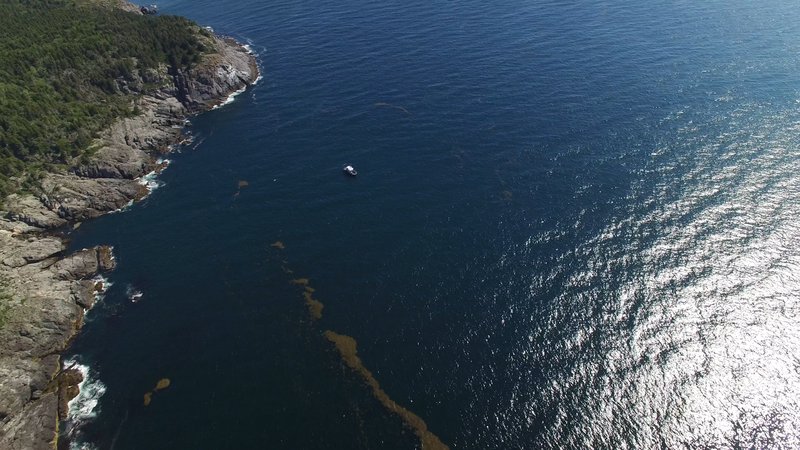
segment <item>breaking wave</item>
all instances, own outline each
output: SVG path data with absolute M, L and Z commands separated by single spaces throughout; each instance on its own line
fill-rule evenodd
M 219 104 L 212 107 L 212 111 L 218 109 L 235 101 L 235 97 L 239 95 L 244 92 L 247 88 L 247 84 L 245 86 L 238 90 L 230 94 L 224 101 Z
M 97 447 L 89 443 L 81 441 L 81 427 L 86 423 L 93 420 L 98 415 L 99 411 L 97 407 L 100 399 L 106 391 L 106 387 L 100 380 L 93 376 L 91 369 L 87 365 L 81 364 L 76 360 L 72 359 L 66 359 L 63 361 L 64 367 L 72 367 L 78 370 L 83 376 L 83 380 L 79 384 L 79 394 L 68 403 L 68 413 L 66 434 L 70 442 L 69 446 L 70 450 L 92 450 Z
M 67 359 L 63 361 L 65 367 L 73 366 L 82 374 L 83 379 L 78 386 L 80 390 L 79 394 L 68 403 L 68 419 L 73 422 L 78 423 L 85 422 L 94 418 L 97 414 L 96 409 L 100 399 L 106 391 L 106 386 L 98 379 L 93 377 L 91 369 L 87 366 L 79 363 L 75 360 Z
M 107 278 L 101 275 L 98 275 L 90 280 L 95 284 L 94 299 L 94 305 L 104 299 L 106 294 L 108 290 L 114 283 Z M 90 308 L 84 310 L 84 316 L 88 315 L 89 311 L 95 307 L 93 306 Z M 65 361 L 65 365 L 67 364 Z
M 156 160 L 157 168 L 150 172 L 136 179 L 139 184 L 146 187 L 148 191 L 148 195 L 165 184 L 161 181 L 157 179 L 158 175 L 170 165 L 171 160 L 163 158 L 160 158 Z

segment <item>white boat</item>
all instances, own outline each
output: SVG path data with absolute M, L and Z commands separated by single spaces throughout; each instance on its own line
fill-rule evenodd
M 345 165 L 343 169 L 344 173 L 350 176 L 354 177 L 357 175 L 357 171 L 355 169 L 352 165 Z

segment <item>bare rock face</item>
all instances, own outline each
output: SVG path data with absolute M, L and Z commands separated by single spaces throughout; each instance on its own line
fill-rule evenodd
M 111 249 L 107 246 L 100 246 L 89 249 L 83 249 L 64 258 L 57 261 L 46 269 L 57 278 L 65 280 L 85 280 L 101 273 L 110 271 L 114 269 L 116 265 L 115 261 L 111 255 Z
M 7 232 L 13 235 L 22 235 L 20 234 L 39 232 L 43 230 L 38 227 L 33 226 L 21 221 L 14 220 L 4 217 L 0 217 L 0 232 Z
M 152 163 L 145 152 L 136 151 L 133 147 L 118 145 L 109 145 L 101 148 L 94 156 L 90 162 L 76 167 L 72 171 L 73 174 L 86 178 L 118 178 L 133 179 L 147 173 L 147 169 Z
M 225 99 L 229 94 L 238 91 L 255 82 L 258 76 L 258 68 L 253 57 L 247 50 L 231 39 L 225 39 L 215 36 L 208 40 L 207 45 L 214 49 L 212 54 L 207 56 L 201 64 L 186 73 L 182 72 L 175 75 L 175 85 L 177 89 L 177 97 L 192 111 L 204 110 L 219 104 L 221 99 Z
M 10 195 L 4 202 L 5 211 L 0 211 L 0 450 L 52 449 L 57 438 L 58 419 L 66 416 L 66 403 L 77 394 L 78 372 L 68 370 L 61 372 L 59 355 L 82 326 L 84 311 L 94 304 L 98 287 L 92 278 L 115 267 L 112 248 L 103 246 L 83 250 L 64 256 L 65 241 L 44 232 L 114 211 L 146 195 L 148 190 L 136 179 L 156 168 L 155 159 L 180 140 L 187 115 L 206 110 L 224 101 L 227 96 L 253 83 L 258 78 L 258 69 L 252 56 L 234 41 L 214 37 L 204 37 L 212 51 L 195 67 L 185 73 L 169 73 L 166 67 L 146 73 L 142 82 L 162 84 L 164 88 L 136 100 L 140 115 L 120 120 L 99 136 L 94 146 L 98 149 L 88 161 L 76 162 L 69 172 L 47 174 L 42 183 L 42 193 Z M 123 0 L 117 0 L 121 8 L 139 13 L 138 8 Z
M 142 14 L 140 7 L 126 0 L 115 0 L 115 7 L 122 10 L 139 15 L 143 15 Z
M 7 416 L 13 411 L 21 408 L 32 398 L 35 391 L 41 392 L 46 389 L 49 378 L 40 369 L 34 361 L 22 359 L 15 361 L 6 359 L 0 370 L 0 376 L 4 381 L 2 388 L 5 394 L 0 399 L 0 416 Z
M 12 194 L 5 201 L 7 209 L 6 217 L 12 221 L 20 222 L 34 227 L 47 229 L 52 228 L 57 228 L 66 224 L 66 220 L 59 216 L 57 212 L 47 207 L 42 200 L 31 195 Z
M 179 140 L 187 110 L 175 97 L 158 98 L 152 97 L 145 97 L 139 100 L 138 107 L 142 113 L 134 117 L 121 119 L 102 134 L 97 143 L 100 148 L 89 162 L 76 166 L 71 172 L 81 177 L 93 179 L 97 178 L 134 179 L 154 169 L 152 153 L 165 153 L 170 145 Z
M 79 383 L 83 381 L 83 374 L 78 370 L 71 367 L 60 372 L 57 377 L 58 395 L 58 416 L 61 420 L 65 420 L 68 416 L 68 402 L 77 396 L 79 392 Z
M 100 273 L 114 269 L 115 263 L 109 247 L 97 247 L 83 250 L 59 259 L 66 245 L 59 238 L 41 235 L 18 235 L 6 230 L 0 232 L 0 252 L 3 262 L 0 266 L 0 448 L 38 449 L 51 448 L 55 435 L 59 400 L 63 406 L 74 393 L 74 383 L 54 383 L 53 378 L 60 366 L 58 353 L 66 347 L 82 323 L 84 305 L 93 303 L 95 294 L 94 283 L 89 279 Z
M 44 260 L 57 254 L 64 250 L 64 244 L 60 239 L 53 237 L 41 237 L 43 238 L 29 240 L 28 245 L 16 246 L 9 246 L 8 250 L 4 253 L 5 257 L 0 263 L 10 268 L 18 268 L 28 264 Z M 0 242 L 6 245 L 8 240 L 13 236 L 9 233 L 0 233 Z
M 49 206 L 54 209 L 61 218 L 67 221 L 81 221 L 97 217 L 103 214 L 120 209 L 132 200 L 137 200 L 148 194 L 145 186 L 132 180 L 105 178 L 90 179 L 67 175 L 51 174 L 43 182 L 43 187 L 51 191 L 48 200 Z
M 78 305 L 87 310 L 93 308 L 95 301 L 95 296 L 100 290 L 101 286 L 98 286 L 97 282 L 90 280 L 80 280 L 72 285 L 72 295 Z
M 1 448 L 11 450 L 51 450 L 55 447 L 56 437 L 58 430 L 57 403 L 57 394 L 49 393 L 39 398 L 32 400 L 24 405 L 20 412 L 7 420 L 3 426 L 3 434 L 0 438 Z

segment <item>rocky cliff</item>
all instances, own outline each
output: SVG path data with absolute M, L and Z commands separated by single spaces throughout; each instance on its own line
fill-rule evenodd
M 104 132 L 92 146 L 98 149 L 89 160 L 75 161 L 71 169 L 45 175 L 39 192 L 12 195 L 6 199 L 4 211 L 0 211 L 0 449 L 36 449 L 53 448 L 57 439 L 58 422 L 66 412 L 66 402 L 76 394 L 80 374 L 63 366 L 59 355 L 81 327 L 85 310 L 91 307 L 102 284 L 97 275 L 112 270 L 115 264 L 111 248 L 101 246 L 65 255 L 66 243 L 57 232 L 66 226 L 116 210 L 143 197 L 148 191 L 136 179 L 157 168 L 157 158 L 180 140 L 187 117 L 220 104 L 232 93 L 244 89 L 258 78 L 258 70 L 254 57 L 233 40 L 204 35 L 207 51 L 200 63 L 188 70 L 174 72 L 165 67 L 147 74 L 148 79 L 119 86 L 136 92 L 144 84 L 162 86 L 136 99 L 137 116 L 120 120 Z

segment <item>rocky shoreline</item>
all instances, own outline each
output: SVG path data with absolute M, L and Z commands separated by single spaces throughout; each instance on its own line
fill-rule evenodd
M 159 169 L 158 158 L 182 140 L 187 118 L 221 104 L 233 93 L 240 91 L 258 80 L 259 72 L 254 56 L 234 39 L 213 36 L 207 38 L 206 47 L 211 49 L 199 64 L 185 72 L 171 73 L 165 68 L 151 71 L 140 80 L 120 86 L 133 92 L 145 85 L 161 85 L 158 90 L 138 97 L 135 104 L 140 114 L 117 121 L 96 140 L 94 156 L 60 173 L 48 173 L 41 182 L 41 192 L 10 195 L 0 213 L 0 448 L 9 450 L 56 448 L 59 422 L 66 418 L 68 401 L 77 394 L 82 375 L 76 368 L 63 367 L 60 355 L 81 328 L 85 311 L 92 307 L 97 294 L 104 288 L 100 275 L 115 268 L 113 249 L 105 245 L 66 254 L 67 243 L 60 230 L 119 209 L 146 196 L 149 190 L 140 182 L 142 176 Z

